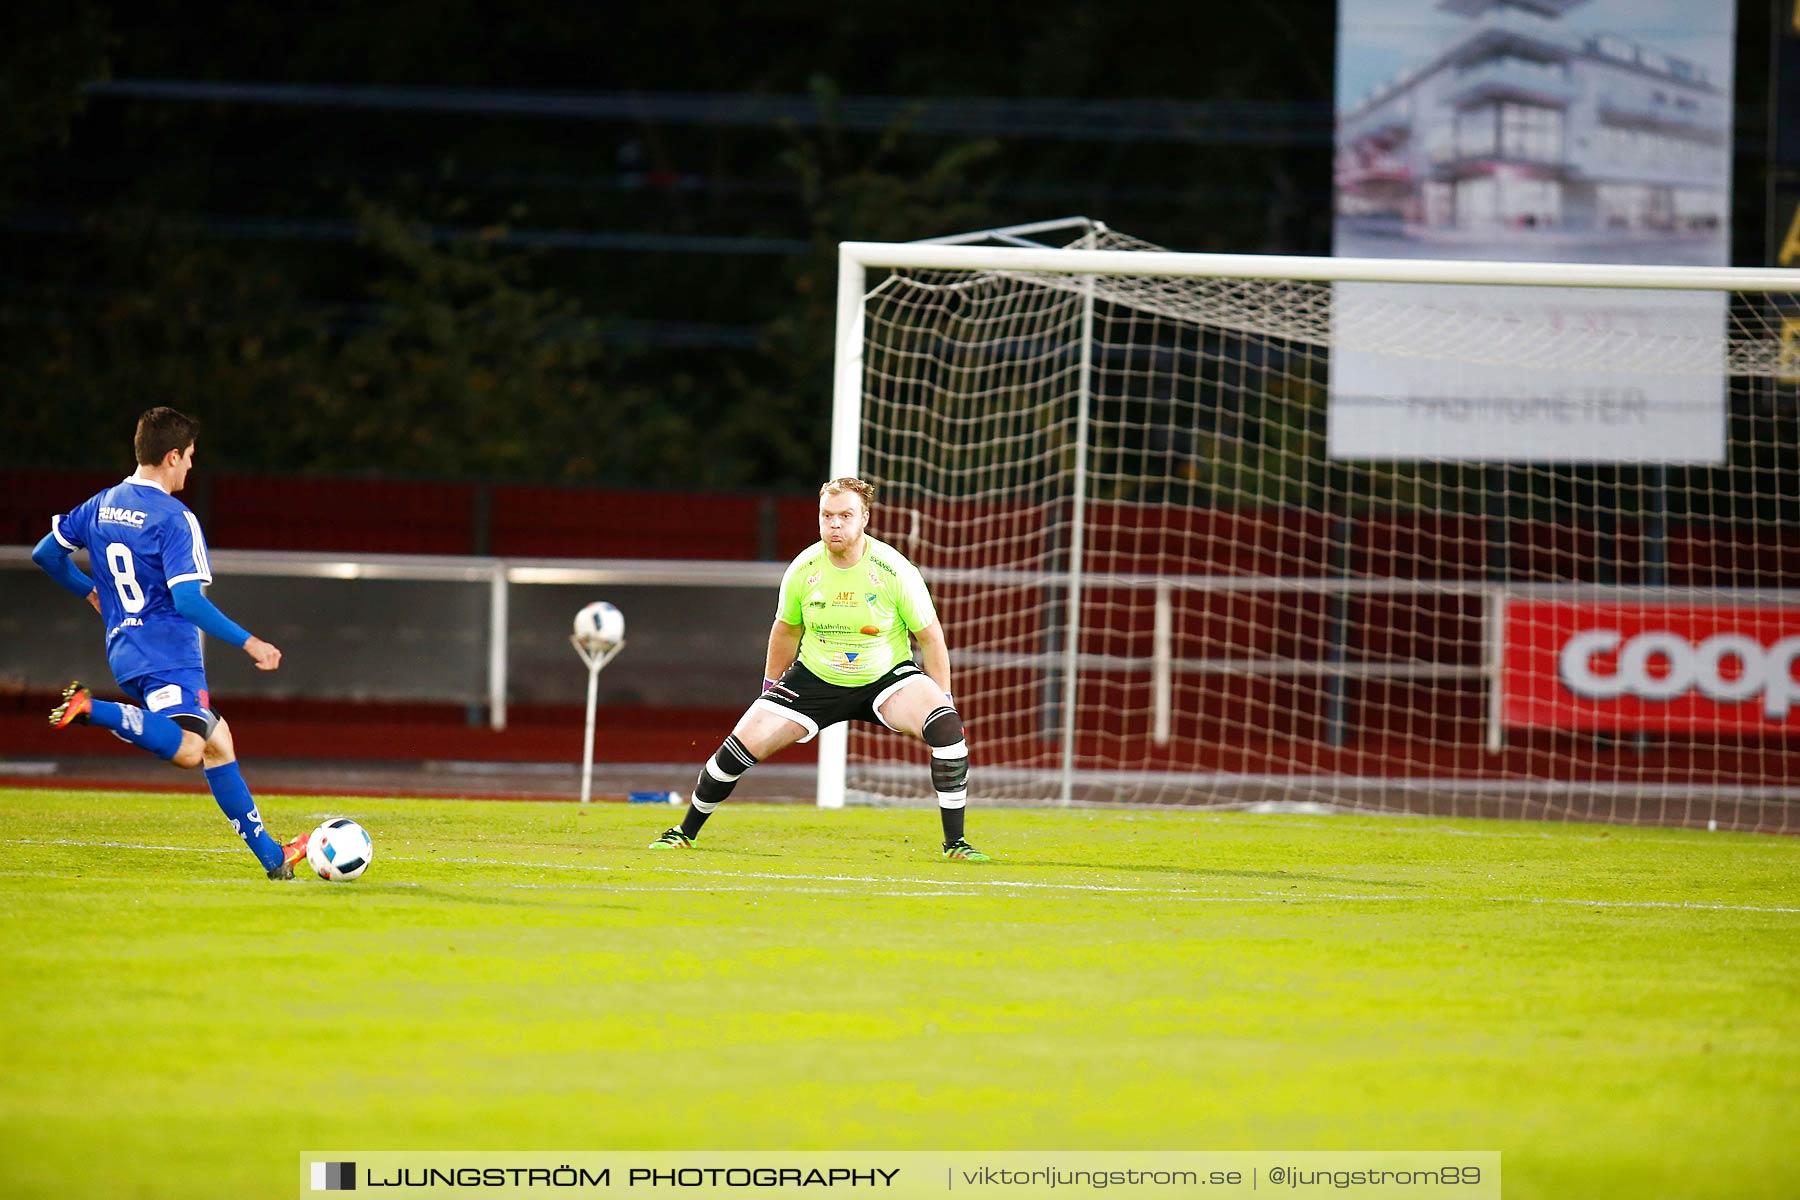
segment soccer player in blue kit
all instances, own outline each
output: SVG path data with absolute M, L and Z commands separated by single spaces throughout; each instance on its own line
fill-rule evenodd
M 309 837 L 305 832 L 284 846 L 269 835 L 239 768 L 228 724 L 213 710 L 201 654 L 201 632 L 245 651 L 260 670 L 273 671 L 280 666 L 281 650 L 236 625 L 205 597 L 201 587 L 212 582 L 205 540 L 196 516 L 173 495 L 182 490 L 192 466 L 199 422 L 169 407 L 156 407 L 141 415 L 135 431 L 136 473 L 53 520 L 51 530 L 33 550 L 33 560 L 67 590 L 89 602 L 105 620 L 107 661 L 120 687 L 136 705 L 97 700 L 79 680 L 70 684 L 49 719 L 53 728 L 93 724 L 182 768 L 201 766 L 217 804 L 272 879 L 292 879 L 294 865 L 305 856 Z M 98 586 L 69 557 L 84 547 L 101 582 Z

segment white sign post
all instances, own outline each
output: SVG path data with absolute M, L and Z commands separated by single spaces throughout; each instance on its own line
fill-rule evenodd
M 580 801 L 584 806 L 590 802 L 598 674 L 624 647 L 624 639 L 604 645 L 592 645 L 573 633 L 569 639 L 589 672 L 587 688 Z

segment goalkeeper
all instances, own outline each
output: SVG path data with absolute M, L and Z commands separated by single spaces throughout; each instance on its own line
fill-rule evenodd
M 700 773 L 682 822 L 651 843 L 651 850 L 690 848 L 708 818 L 730 795 L 740 777 L 757 762 L 838 722 L 857 718 L 924 739 L 930 750 L 932 780 L 939 804 L 945 858 L 973 861 L 990 861 L 964 839 L 968 762 L 962 721 L 951 699 L 949 657 L 944 633 L 920 573 L 901 553 L 866 533 L 875 491 L 872 484 L 845 476 L 826 482 L 820 489 L 819 541 L 795 558 L 784 575 L 767 653 L 762 692 Z M 912 661 L 909 636 L 918 638 L 924 669 Z

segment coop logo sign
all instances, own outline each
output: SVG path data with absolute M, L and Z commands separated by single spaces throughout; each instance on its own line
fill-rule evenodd
M 1706 638 L 1696 645 L 1678 633 L 1663 631 L 1642 633 L 1628 640 L 1617 629 L 1586 630 L 1568 639 L 1559 656 L 1559 676 L 1572 695 L 1604 701 L 1627 696 L 1666 702 L 1691 691 L 1722 704 L 1739 704 L 1761 697 L 1765 716 L 1775 722 L 1786 720 L 1800 687 L 1791 672 L 1800 654 L 1800 637 L 1787 637 L 1769 648 L 1745 634 L 1725 633 Z M 1616 668 L 1608 675 L 1595 671 L 1594 656 L 1616 653 Z M 1663 664 L 1661 675 L 1651 669 L 1654 662 Z
M 1794 674 L 1800 659 L 1800 608 L 1765 606 L 1602 604 L 1543 601 L 1512 602 L 1506 606 L 1501 681 L 1505 724 L 1516 727 L 1800 733 L 1800 683 Z

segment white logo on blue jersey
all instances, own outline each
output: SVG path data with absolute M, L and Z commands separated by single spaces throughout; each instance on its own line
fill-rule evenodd
M 52 532 L 67 549 L 87 549 L 102 615 L 109 631 L 106 640 L 108 662 L 120 682 L 178 669 L 203 669 L 199 630 L 176 610 L 171 589 L 184 582 L 211 583 L 212 577 L 204 538 L 197 520 L 187 506 L 152 482 L 131 478 L 105 490 L 53 521 Z

